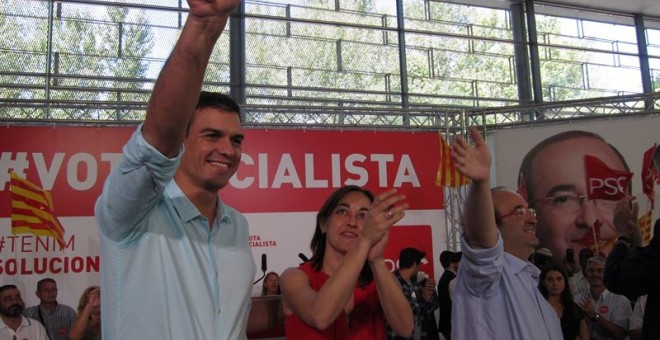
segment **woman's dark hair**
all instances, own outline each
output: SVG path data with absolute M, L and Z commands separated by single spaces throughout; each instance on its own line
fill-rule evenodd
M 313 254 L 310 260 L 315 271 L 321 271 L 326 248 L 327 237 L 320 227 L 328 220 L 339 203 L 347 194 L 354 192 L 363 193 L 372 203 L 374 200 L 374 195 L 369 191 L 358 186 L 352 185 L 348 185 L 337 190 L 329 196 L 317 214 L 315 231 L 312 239 L 310 245 Z M 366 262 L 365 263 L 358 279 L 359 286 L 364 287 L 373 280 L 373 275 L 370 268 Z
M 561 273 L 565 283 L 565 289 L 562 291 L 561 296 L 562 303 L 566 306 L 568 306 L 567 302 L 568 303 L 573 303 L 572 297 L 568 283 L 568 278 L 563 268 L 555 264 L 548 264 L 542 267 L 539 282 L 539 289 L 544 297 L 547 299 L 548 297 L 548 292 L 544 285 L 543 287 L 543 282 L 549 272 L 554 271 Z
M 563 268 L 555 264 L 547 264 L 542 268 L 541 272 L 538 286 L 540 291 L 545 298 L 548 299 L 548 292 L 543 283 L 546 277 L 549 272 L 554 271 L 559 272 L 562 276 L 565 283 L 565 287 L 561 294 L 560 299 L 564 307 L 565 313 L 568 313 L 571 318 L 573 317 L 574 307 L 573 309 L 574 301 L 571 293 L 567 275 Z

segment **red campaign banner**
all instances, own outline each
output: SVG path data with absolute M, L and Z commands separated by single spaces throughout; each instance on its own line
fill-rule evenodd
M 642 188 L 642 192 L 647 196 L 651 203 L 651 209 L 654 205 L 655 194 L 654 196 L 654 185 L 656 181 L 660 181 L 660 176 L 658 176 L 658 169 L 656 169 L 653 160 L 653 154 L 656 146 L 655 144 L 645 151 L 643 155 L 643 160 L 641 174 Z
M 399 254 L 402 249 L 410 247 L 415 248 L 426 253 L 419 270 L 421 270 L 436 280 L 440 278 L 434 278 L 434 260 L 435 256 L 433 249 L 432 229 L 430 225 L 417 225 L 413 226 L 396 226 L 392 227 L 390 232 L 387 246 L 384 253 L 384 256 L 390 267 L 389 269 L 393 272 L 397 269 L 393 267 L 398 264 Z
M 587 182 L 588 198 L 592 200 L 596 199 L 615 200 L 626 198 L 626 191 L 633 175 L 631 172 L 615 170 L 609 168 L 603 161 L 596 157 L 588 155 L 584 155 L 585 167 L 585 173 Z
M 245 129 L 242 164 L 228 186 L 220 192 L 223 201 L 243 212 L 281 212 L 316 211 L 331 192 L 346 184 L 362 185 L 376 194 L 394 187 L 406 195 L 412 209 L 442 209 L 444 201 L 442 188 L 435 185 L 439 151 L 437 132 L 330 131 Z M 58 217 L 69 216 L 92 216 L 94 204 L 102 189 L 103 183 L 111 168 L 120 158 L 122 148 L 136 127 L 7 127 L 0 130 L 0 218 L 10 216 L 9 171 L 14 171 L 31 182 L 51 192 L 55 213 Z

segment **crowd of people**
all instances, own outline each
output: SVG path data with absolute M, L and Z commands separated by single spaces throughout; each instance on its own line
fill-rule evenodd
M 406 216 L 407 198 L 393 189 L 375 194 L 360 186 L 348 185 L 338 189 L 328 197 L 319 210 L 311 243 L 312 257 L 299 266 L 265 276 L 262 296 L 281 296 L 281 304 L 252 304 L 251 289 L 256 269 L 248 242 L 248 224 L 245 216 L 222 201 L 219 194 L 239 167 L 243 138 L 240 106 L 227 95 L 200 91 L 211 54 L 239 0 L 188 0 L 190 10 L 177 43 L 154 84 L 145 119 L 124 146 L 123 157 L 107 179 L 95 210 L 101 242 L 101 287 L 91 286 L 82 293 L 77 311 L 57 302 L 57 285 L 53 279 L 40 280 L 35 290 L 41 304 L 26 309 L 16 285 L 0 286 L 0 339 L 245 339 L 245 334 L 283 325 L 288 339 L 621 339 L 625 338 L 660 339 L 660 234 L 657 229 L 651 243 L 642 249 L 636 219 L 637 209 L 627 192 L 623 198 L 603 197 L 587 201 L 584 170 L 579 166 L 586 155 L 595 155 L 611 169 L 629 170 L 624 158 L 598 135 L 577 131 L 558 134 L 540 143 L 525 156 L 520 171 L 518 191 L 490 185 L 491 154 L 477 128 L 470 129 L 470 142 L 458 136 L 452 145 L 451 156 L 458 171 L 471 180 L 462 220 L 461 253 L 442 252 L 439 259 L 444 271 L 438 282 L 420 269 L 427 253 L 413 247 L 400 250 L 397 270 L 392 274 L 383 256 L 392 226 Z M 656 168 L 660 168 L 660 147 L 655 154 Z M 591 238 L 595 251 L 583 244 Z
M 51 278 L 45 278 L 38 281 L 36 292 L 40 304 L 26 308 L 20 292 L 16 285 L 8 284 L 0 287 L 0 317 L 2 321 L 0 325 L 0 340 L 97 340 L 101 339 L 100 298 L 100 289 L 97 285 L 85 289 L 81 296 L 77 311 L 71 307 L 57 302 L 58 290 L 56 281 Z

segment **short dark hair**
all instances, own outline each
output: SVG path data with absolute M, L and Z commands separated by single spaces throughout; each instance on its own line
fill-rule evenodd
M 37 291 L 41 290 L 42 286 L 46 283 L 51 283 L 56 284 L 56 282 L 54 279 L 50 278 L 46 278 L 39 280 L 37 283 Z
M 7 284 L 7 285 L 0 286 L 0 294 L 2 294 L 5 290 L 10 289 L 18 289 L 16 285 L 11 284 Z
M 655 149 L 654 153 L 653 154 L 653 160 L 656 170 L 660 175 L 660 145 L 658 145 Z
M 415 264 L 420 264 L 422 259 L 425 257 L 426 253 L 415 248 L 409 247 L 401 250 L 399 256 L 399 269 L 404 269 L 412 267 Z
M 441 252 L 439 259 L 440 259 L 441 266 L 445 269 L 447 269 L 452 262 L 453 256 L 454 258 L 454 253 L 451 251 L 446 250 Z
M 201 91 L 195 110 L 196 111 L 205 108 L 209 107 L 218 109 L 224 111 L 233 112 L 237 114 L 241 123 L 242 123 L 241 109 L 237 102 L 229 96 L 224 94 L 215 92 Z M 186 131 L 186 136 L 195 118 L 195 114 L 193 114 L 190 119 L 187 126 Z

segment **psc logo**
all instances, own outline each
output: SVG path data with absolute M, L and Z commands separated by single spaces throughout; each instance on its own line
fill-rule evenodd
M 619 196 L 624 194 L 628 185 L 631 176 L 621 175 L 621 176 L 605 178 L 589 178 L 589 197 L 598 196 Z

